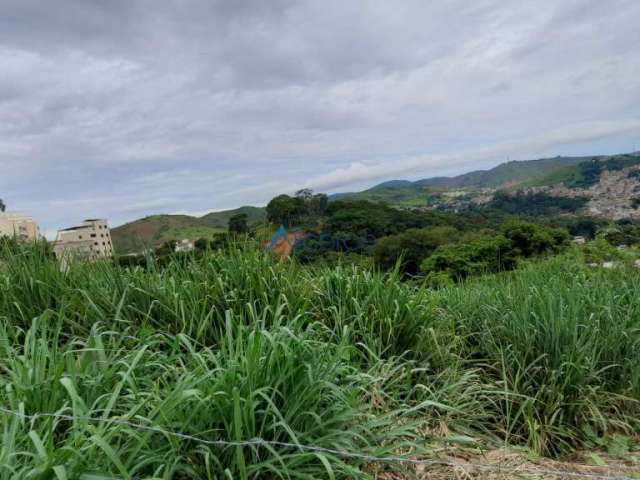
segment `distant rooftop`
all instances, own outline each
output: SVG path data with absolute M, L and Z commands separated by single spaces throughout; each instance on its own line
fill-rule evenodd
M 7 218 L 18 218 L 31 219 L 32 217 L 19 212 L 12 212 L 6 211 L 4 212 L 0 212 L 0 216 Z
M 62 231 L 72 231 L 84 229 L 89 228 L 91 227 L 85 226 L 75 226 L 67 228 L 59 230 Z
M 103 221 L 101 222 L 106 222 L 106 220 L 102 219 L 88 219 L 84 220 L 82 225 L 75 226 L 62 229 L 58 230 L 61 232 L 69 231 L 73 231 L 85 229 L 92 228 L 90 225 L 86 225 L 87 223 L 96 222 Z

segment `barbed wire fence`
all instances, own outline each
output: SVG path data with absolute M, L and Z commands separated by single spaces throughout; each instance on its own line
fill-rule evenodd
M 427 459 L 421 459 L 398 455 L 377 456 L 362 452 L 353 452 L 317 446 L 278 441 L 271 441 L 258 438 L 242 441 L 212 440 L 181 432 L 173 431 L 150 425 L 132 422 L 124 419 L 111 417 L 107 418 L 61 414 L 57 413 L 43 413 L 29 414 L 0 407 L 0 412 L 9 415 L 25 420 L 35 421 L 39 418 L 54 418 L 62 420 L 74 421 L 78 420 L 94 423 L 109 423 L 126 426 L 142 431 L 150 432 L 198 443 L 204 445 L 222 448 L 235 447 L 277 447 L 310 452 L 329 454 L 345 459 L 360 460 L 373 463 L 394 464 L 400 464 L 429 467 L 439 466 L 460 469 L 467 471 L 472 470 L 492 473 L 542 476 L 547 475 L 563 478 L 571 478 L 595 480 L 638 480 L 640 473 L 640 467 L 637 473 L 633 472 L 634 477 L 615 474 L 603 474 L 540 468 L 530 469 L 505 465 L 501 463 L 458 462 L 450 459 L 435 458 Z

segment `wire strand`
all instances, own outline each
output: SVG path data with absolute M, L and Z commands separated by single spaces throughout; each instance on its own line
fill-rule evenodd
M 211 446 L 224 447 L 244 447 L 267 446 L 287 448 L 318 453 L 330 454 L 341 458 L 361 460 L 380 463 L 402 463 L 425 466 L 446 466 L 454 468 L 471 469 L 490 471 L 499 471 L 503 473 L 523 473 L 598 480 L 636 480 L 637 478 L 618 475 L 609 475 L 581 472 L 544 469 L 529 470 L 517 468 L 508 468 L 501 464 L 462 463 L 444 459 L 417 459 L 404 456 L 391 455 L 387 456 L 377 456 L 359 452 L 352 452 L 323 447 L 278 441 L 269 441 L 258 438 L 242 441 L 211 440 L 180 432 L 172 431 L 153 426 L 141 424 L 118 418 L 103 418 L 52 413 L 38 413 L 30 415 L 0 407 L 0 412 L 20 418 L 34 421 L 38 418 L 54 418 L 71 421 L 80 420 L 95 423 L 104 422 L 127 426 L 136 429 L 160 434 Z

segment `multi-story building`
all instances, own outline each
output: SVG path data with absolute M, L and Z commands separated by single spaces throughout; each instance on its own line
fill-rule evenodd
M 15 213 L 0 212 L 0 237 L 4 236 L 15 237 L 21 240 L 38 240 L 40 237 L 40 231 L 38 225 L 31 217 Z
M 100 258 L 112 257 L 113 253 L 113 249 L 109 227 L 106 220 L 96 219 L 89 219 L 84 221 L 81 225 L 61 230 L 59 230 L 54 245 L 54 252 L 59 259 L 71 256 L 78 259 L 94 260 Z

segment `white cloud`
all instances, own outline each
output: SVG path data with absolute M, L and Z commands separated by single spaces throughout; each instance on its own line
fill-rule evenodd
M 568 144 L 578 143 L 621 134 L 640 136 L 640 119 L 636 120 L 582 123 L 568 126 L 533 137 L 506 141 L 490 146 L 440 155 L 421 155 L 378 164 L 351 163 L 347 168 L 340 168 L 307 181 L 305 186 L 321 190 L 331 190 L 356 183 L 390 178 L 409 174 L 413 176 L 418 172 L 423 172 L 446 165 L 449 168 L 458 166 L 463 167 L 493 159 L 515 156 L 522 152 L 545 150 Z
M 265 202 L 273 195 L 308 185 L 321 189 L 352 189 L 392 177 L 422 177 L 495 164 L 506 159 L 561 153 L 598 153 L 629 150 L 639 136 L 640 64 L 640 4 L 632 0 L 555 2 L 440 1 L 294 2 L 214 2 L 195 0 L 166 4 L 142 0 L 112 2 L 108 8 L 97 2 L 66 0 L 45 6 L 35 0 L 8 0 L 0 20 L 0 196 L 17 209 L 31 211 L 47 228 L 74 223 L 85 213 L 109 216 L 114 223 L 161 211 L 201 211 Z

